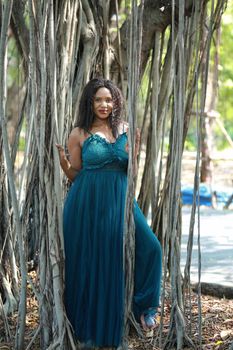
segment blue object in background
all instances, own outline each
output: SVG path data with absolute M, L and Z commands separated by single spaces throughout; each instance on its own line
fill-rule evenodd
M 215 197 L 215 201 L 217 209 L 218 208 L 223 208 L 223 207 L 227 202 L 229 198 L 232 194 L 232 190 L 221 190 L 213 188 L 211 190 L 211 187 L 205 184 L 200 184 L 199 189 L 200 206 L 201 205 L 212 207 L 212 195 L 216 196 Z M 192 205 L 193 201 L 193 196 L 194 190 L 193 186 L 187 185 L 185 185 L 181 187 L 182 202 L 183 205 Z

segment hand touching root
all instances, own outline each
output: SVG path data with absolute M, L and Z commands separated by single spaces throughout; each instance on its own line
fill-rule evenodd
M 58 149 L 60 162 L 63 160 L 67 159 L 65 152 L 65 150 L 63 146 L 59 144 L 55 144 L 57 148 Z

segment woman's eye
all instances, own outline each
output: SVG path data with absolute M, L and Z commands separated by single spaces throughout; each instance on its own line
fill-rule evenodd
M 111 98 L 104 100 L 103 100 L 100 98 L 95 98 L 95 102 L 100 103 L 104 102 L 108 103 L 112 103 L 112 99 Z

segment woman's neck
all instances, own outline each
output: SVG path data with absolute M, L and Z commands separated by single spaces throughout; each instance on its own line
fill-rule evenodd
M 91 131 L 95 133 L 99 132 L 105 135 L 105 138 L 110 142 L 114 142 L 115 140 L 115 136 L 113 136 L 113 132 L 110 124 L 108 119 L 106 120 L 100 120 L 96 118 L 93 123 L 91 127 Z
M 110 124 L 108 119 L 106 120 L 102 120 L 95 118 L 92 125 L 92 128 L 104 128 L 108 129 L 110 128 Z

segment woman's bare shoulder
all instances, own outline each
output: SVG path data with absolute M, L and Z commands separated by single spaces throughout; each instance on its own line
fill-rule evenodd
M 80 136 L 84 134 L 84 130 L 83 129 L 79 127 L 76 127 L 72 129 L 70 135 L 71 137 L 71 135 L 74 136 L 72 135 L 79 136 Z
M 83 134 L 84 136 L 82 129 L 78 127 L 76 127 L 72 129 L 69 136 L 68 141 L 68 146 L 73 146 L 77 145 L 80 146 L 80 144 L 82 141 L 83 136 L 84 138 Z
M 75 144 L 82 148 L 83 142 L 91 135 L 87 131 L 79 127 L 75 127 L 71 132 L 69 137 L 68 144 Z
M 69 137 L 70 138 L 76 138 L 78 140 L 83 140 L 81 139 L 86 138 L 86 136 L 87 132 L 83 129 L 79 127 L 76 127 L 72 129 L 70 134 Z

